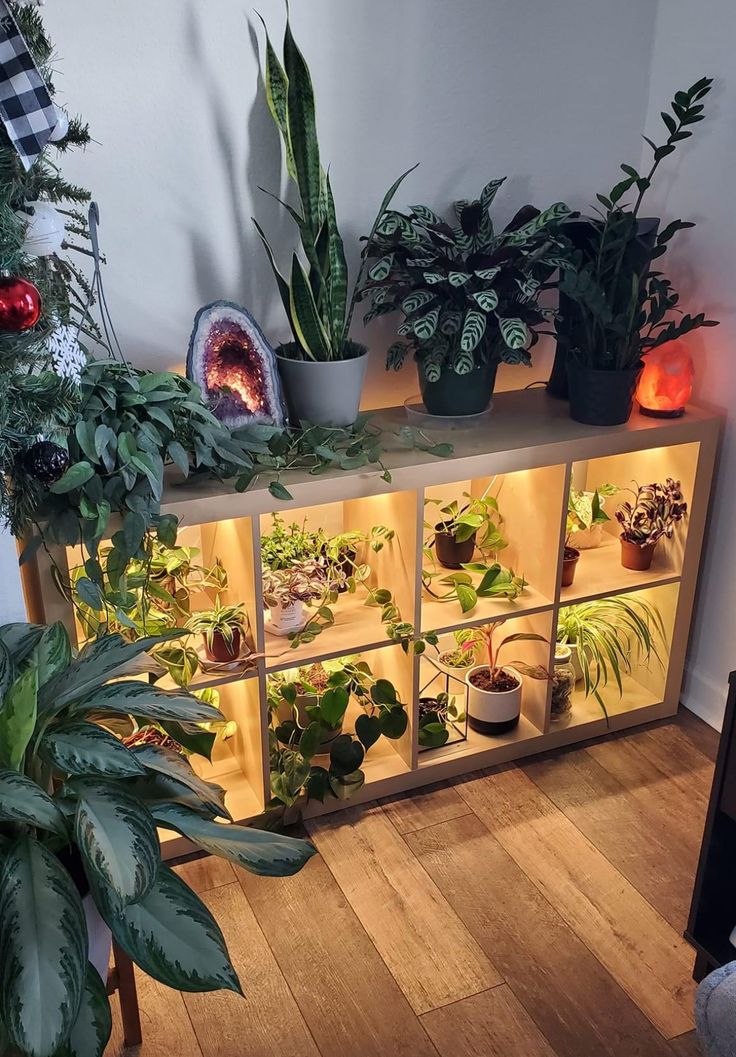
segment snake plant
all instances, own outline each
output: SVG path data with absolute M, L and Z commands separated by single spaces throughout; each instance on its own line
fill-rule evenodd
M 287 174 L 298 192 L 299 210 L 273 196 L 287 211 L 298 227 L 306 267 L 294 251 L 288 280 L 279 270 L 273 250 L 262 228 L 254 218 L 254 222 L 267 254 L 295 342 L 281 347 L 281 353 L 295 359 L 319 361 L 349 360 L 362 352 L 362 348 L 348 339 L 360 275 L 350 298 L 348 269 L 343 241 L 338 228 L 335 204 L 329 175 L 322 168 L 317 134 L 314 90 L 308 65 L 293 37 L 287 15 L 282 64 L 276 53 L 266 27 L 266 50 L 264 80 L 269 109 L 283 140 Z M 404 178 L 406 172 L 392 186 L 382 202 L 372 233 Z
M 278 876 L 296 873 L 314 852 L 307 842 L 230 824 L 222 789 L 199 778 L 182 752 L 162 744 L 126 744 L 118 734 L 131 722 L 156 724 L 180 745 L 191 743 L 203 754 L 211 750 L 212 735 L 203 735 L 196 724 L 223 721 L 220 711 L 183 690 L 165 691 L 145 682 L 119 678 L 126 664 L 162 641 L 160 636 L 129 643 L 116 633 L 94 641 L 75 656 L 64 628 L 17 623 L 0 626 L 0 1053 L 19 1057 L 101 1057 L 110 1034 L 111 1018 L 104 982 L 88 960 L 88 936 L 82 893 L 86 889 L 119 946 L 150 976 L 176 989 L 188 991 L 241 990 L 220 929 L 203 903 L 163 861 L 156 827 L 179 832 L 199 847 L 258 874 Z

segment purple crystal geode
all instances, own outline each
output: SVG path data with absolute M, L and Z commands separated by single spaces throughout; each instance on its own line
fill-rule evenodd
M 234 429 L 251 424 L 272 424 L 283 427 L 287 418 L 274 351 L 254 319 L 245 309 L 227 301 L 216 301 L 199 309 L 196 315 L 187 357 L 187 377 L 200 387 L 203 401 L 223 423 Z

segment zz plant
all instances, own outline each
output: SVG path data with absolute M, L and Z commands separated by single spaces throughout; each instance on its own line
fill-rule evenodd
M 219 927 L 197 895 L 163 862 L 156 827 L 175 830 L 209 853 L 220 855 L 257 874 L 280 876 L 297 872 L 314 852 L 307 842 L 231 824 L 222 788 L 199 779 L 184 755 L 157 743 L 126 747 L 114 732 L 132 716 L 165 727 L 177 740 L 202 722 L 223 722 L 221 712 L 184 691 L 167 692 L 140 681 L 115 678 L 125 673 L 125 665 L 162 640 L 153 637 L 129 644 L 116 634 L 103 637 L 74 656 L 64 627 L 11 624 L 0 627 L 0 1052 L 32 1057 L 101 1057 L 110 1035 L 111 1019 L 105 983 L 88 961 L 88 932 L 82 899 L 85 888 L 118 944 L 148 975 L 178 990 L 208 991 L 222 988 L 241 992 Z
M 388 350 L 387 367 L 398 370 L 411 352 L 428 382 L 438 382 L 448 371 L 462 377 L 485 365 L 501 362 L 531 364 L 530 349 L 538 339 L 538 327 L 555 313 L 539 306 L 539 298 L 558 266 L 566 242 L 560 233 L 560 225 L 572 212 L 561 202 L 541 212 L 530 206 L 522 208 L 505 228 L 497 232 L 489 210 L 504 179 L 489 181 L 476 201 L 461 200 L 454 203 L 456 223 L 448 222 L 424 205 L 412 206 L 407 214 L 387 208 L 368 240 L 366 254 L 370 265 L 360 294 L 371 303 L 364 321 L 398 311 L 405 317 L 397 332 L 403 337 Z

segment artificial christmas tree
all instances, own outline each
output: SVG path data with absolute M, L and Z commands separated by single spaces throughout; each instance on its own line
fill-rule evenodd
M 7 122 L 0 123 L 0 272 L 3 289 L 26 291 L 27 301 L 0 314 L 0 520 L 19 536 L 36 506 L 42 486 L 36 476 L 29 474 L 27 453 L 43 438 L 65 444 L 64 436 L 54 433 L 59 417 L 68 421 L 78 397 L 79 356 L 59 356 L 59 331 L 68 345 L 68 334 L 95 337 L 95 328 L 87 315 L 92 293 L 81 272 L 65 252 L 47 252 L 49 234 L 46 230 L 44 246 L 39 242 L 37 227 L 41 217 L 47 228 L 54 209 L 62 216 L 67 237 L 88 238 L 86 219 L 81 209 L 90 197 L 87 191 L 64 180 L 57 164 L 58 153 L 85 145 L 91 140 L 86 124 L 76 118 L 70 119 L 57 108 L 59 119 L 49 141 L 34 161 L 21 151 L 11 137 Z M 52 47 L 36 7 L 9 3 L 8 8 L 42 77 L 51 100 L 55 93 L 51 75 Z M 40 299 L 40 313 L 32 312 L 33 288 Z

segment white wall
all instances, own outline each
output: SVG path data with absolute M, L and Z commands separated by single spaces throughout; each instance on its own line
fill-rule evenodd
M 687 87 L 703 75 L 715 77 L 715 87 L 706 101 L 707 120 L 694 127 L 695 134 L 675 156 L 679 161 L 653 193 L 650 205 L 658 215 L 696 220 L 697 228 L 682 234 L 666 259 L 668 271 L 679 286 L 687 311 L 703 310 L 722 323 L 718 328 L 699 331 L 689 342 L 697 367 L 696 398 L 729 414 L 725 432 L 688 663 L 683 702 L 713 725 L 721 726 L 729 671 L 736 668 L 736 491 L 733 484 L 736 473 L 736 441 L 733 418 L 736 384 L 733 355 L 736 347 L 736 307 L 734 303 L 734 275 L 736 271 L 736 211 L 734 207 L 734 169 L 736 165 L 736 79 L 734 75 L 733 45 L 736 40 L 736 6 L 732 0 L 709 0 L 708 5 L 694 5 L 688 0 L 662 0 L 657 18 L 650 90 L 649 125 L 655 129 L 659 113 L 677 89 Z

